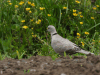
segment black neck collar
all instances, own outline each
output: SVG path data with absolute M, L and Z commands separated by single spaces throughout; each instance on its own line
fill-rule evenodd
M 57 34 L 58 33 L 54 33 L 53 35 L 52 33 L 52 36 Z

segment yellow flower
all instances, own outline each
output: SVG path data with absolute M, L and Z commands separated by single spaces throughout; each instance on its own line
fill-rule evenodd
M 99 42 L 100 44 L 100 39 Z
M 28 4 L 30 4 L 32 3 L 28 1 Z
M 18 8 L 18 5 L 15 5 L 15 8 Z
M 85 43 L 84 45 L 84 42 L 81 42 L 83 47 L 84 47 Z
M 21 5 L 25 2 L 22 1 L 18 4 Z
M 80 15 L 82 12 L 79 12 Z
M 80 15 L 80 17 L 83 17 L 83 15 Z
M 51 14 L 46 14 L 49 16 L 51 16 Z
M 23 22 L 25 22 L 25 20 L 20 21 Z
M 12 3 L 9 3 L 9 5 L 12 5 Z
M 31 23 L 33 20 L 34 19 L 30 19 Z
M 61 14 L 62 16 L 62 13 Z
M 26 8 L 26 11 L 29 11 L 30 9 L 31 8 Z
M 35 22 L 38 24 L 42 23 L 41 22 L 41 20 L 39 18 L 38 21 Z
M 19 53 L 17 49 L 16 51 L 17 55 Z
M 80 38 L 80 36 L 77 36 L 77 38 Z
M 91 17 L 91 19 L 94 19 L 94 17 Z
M 79 14 L 73 13 L 74 16 L 77 16 Z
M 85 32 L 86 35 L 89 35 L 89 32 Z
M 77 38 L 80 38 L 80 33 L 77 33 Z
M 96 10 L 96 7 L 93 7 L 93 10 Z
M 27 29 L 28 27 L 29 26 L 24 26 L 21 28 Z
M 34 32 L 30 33 L 33 34 L 33 33 Z
M 36 35 L 32 35 L 32 37 L 36 37 Z
M 95 44 L 95 41 L 94 38 L 92 44 Z
M 41 23 L 41 20 L 39 18 L 38 21 L 39 22 Z
M 94 38 L 93 41 L 95 41 Z
M 12 1 L 8 0 L 7 2 L 11 2 Z
M 80 22 L 80 24 L 83 24 L 83 22 Z
M 42 6 L 41 8 L 40 6 L 40 10 L 43 10 Z
M 35 6 L 34 2 L 33 4 L 32 2 L 31 6 Z
M 67 9 L 67 7 L 63 7 L 63 9 Z
M 76 0 L 76 1 L 74 2 L 79 3 L 81 2 Z
M 32 11 L 29 11 L 29 13 L 32 13 Z
M 33 29 L 32 27 L 31 29 Z
M 77 11 L 73 9 L 73 12 L 75 12 Z
M 41 10 L 46 9 L 43 7 L 38 8 Z
M 36 24 L 40 24 L 37 20 L 36 23 Z
M 77 33 L 77 36 L 80 36 L 80 33 Z
M 95 5 L 98 7 L 99 7 L 99 5 Z

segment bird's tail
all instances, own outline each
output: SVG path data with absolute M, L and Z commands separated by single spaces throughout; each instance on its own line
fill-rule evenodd
M 93 55 L 95 54 L 90 52 L 80 49 L 82 50 L 76 52 L 81 53 L 88 55 L 86 54 L 93 54 Z

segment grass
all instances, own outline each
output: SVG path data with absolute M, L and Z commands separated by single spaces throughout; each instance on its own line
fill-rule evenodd
M 50 36 L 51 35 L 47 34 L 46 29 L 48 25 L 53 25 L 56 27 L 58 34 L 59 34 L 65 38 L 67 38 L 71 41 L 75 43 L 82 48 L 91 52 L 95 53 L 95 55 L 99 55 L 100 51 L 100 18 L 98 12 L 100 12 L 100 0 L 96 0 L 96 2 L 91 4 L 91 0 L 63 0 L 65 1 L 59 0 L 17 0 L 1 0 L 0 5 L 0 58 L 1 60 L 5 58 L 2 58 L 6 56 L 8 57 L 21 59 L 22 58 L 27 58 L 36 54 L 44 56 L 50 56 L 54 59 L 59 56 L 57 55 L 51 47 L 50 42 Z M 75 55 L 81 55 L 79 53 Z

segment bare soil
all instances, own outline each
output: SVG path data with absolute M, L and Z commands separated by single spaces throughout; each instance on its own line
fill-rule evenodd
M 52 57 L 46 56 L 34 56 L 29 59 L 23 59 L 19 60 L 17 59 L 5 58 L 4 60 L 0 61 L 0 75 L 100 75 L 100 56 L 88 55 L 87 58 L 85 58 L 82 56 L 73 56 L 71 59 L 69 56 L 65 57 L 61 57 L 57 58 L 54 62 L 51 58 Z

